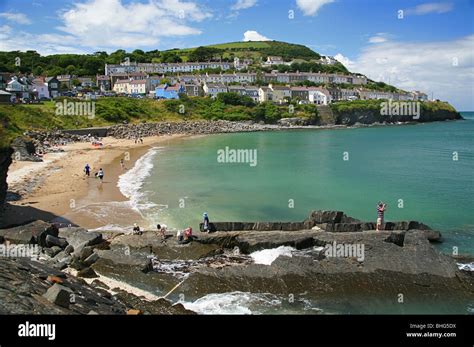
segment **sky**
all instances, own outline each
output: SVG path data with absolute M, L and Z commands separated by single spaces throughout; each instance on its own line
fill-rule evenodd
M 251 40 L 275 40 L 303 44 L 321 54 L 334 56 L 351 71 L 363 73 L 372 79 L 389 83 L 406 90 L 420 90 L 435 98 L 449 101 L 459 110 L 474 110 L 474 0 L 242 0 L 0 0 L 0 51 L 35 50 L 42 54 L 110 52 L 120 49 L 130 51 L 137 49 L 149 50 L 192 47 L 218 43 Z

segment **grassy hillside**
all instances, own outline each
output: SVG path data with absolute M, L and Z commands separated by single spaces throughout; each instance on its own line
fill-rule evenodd
M 27 130 L 40 130 L 71 129 L 102 126 L 124 123 L 157 122 L 162 121 L 207 120 L 213 120 L 222 119 L 236 121 L 252 120 L 273 123 L 281 118 L 298 116 L 313 119 L 317 117 L 316 107 L 312 105 L 295 105 L 295 113 L 290 115 L 288 106 L 278 106 L 271 103 L 264 103 L 256 105 L 250 100 L 232 93 L 224 93 L 229 97 L 213 99 L 201 97 L 189 98 L 185 97 L 181 100 L 161 100 L 122 98 L 105 98 L 97 100 L 95 110 L 95 117 L 91 119 L 86 116 L 79 116 L 57 115 L 54 102 L 47 102 L 41 105 L 0 105 L 0 147 L 5 147 L 14 138 L 21 135 Z M 75 99 L 68 99 L 69 102 Z
M 234 57 L 245 58 L 251 58 L 258 61 L 261 59 L 265 60 L 267 56 L 279 56 L 288 61 L 295 59 L 311 60 L 312 59 L 319 59 L 320 55 L 303 45 L 294 44 L 277 41 L 250 41 L 246 42 L 235 42 L 203 46 L 206 48 L 212 48 L 218 50 L 217 54 L 221 59 L 228 60 L 233 60 Z M 162 53 L 170 53 L 178 55 L 183 61 L 188 61 L 190 55 L 197 47 L 193 48 L 185 49 L 173 49 Z

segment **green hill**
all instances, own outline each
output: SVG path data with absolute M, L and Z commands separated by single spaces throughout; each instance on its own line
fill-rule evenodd
M 224 61 L 233 62 L 235 57 L 253 59 L 256 68 L 261 60 L 266 60 L 267 56 L 280 56 L 286 61 L 296 60 L 300 63 L 304 61 L 318 60 L 321 56 L 304 45 L 275 41 L 251 41 L 247 42 L 235 42 L 219 44 L 183 49 L 174 49 L 163 51 L 154 50 L 145 52 L 139 49 L 129 52 L 121 49 L 111 53 L 100 51 L 90 54 L 59 54 L 42 56 L 35 51 L 20 52 L 22 51 L 0 52 L 0 72 L 25 73 L 30 73 L 49 76 L 67 74 L 82 76 L 93 76 L 97 74 L 103 74 L 105 64 L 118 64 L 129 58 L 131 62 L 146 63 L 166 63 L 196 61 Z M 338 63 L 330 68 L 340 72 L 347 71 L 343 65 Z M 18 56 L 21 60 L 21 66 L 15 66 L 15 60 Z
M 245 58 L 250 58 L 258 61 L 260 60 L 265 60 L 267 56 L 281 56 L 284 60 L 289 61 L 296 59 L 308 60 L 318 60 L 320 55 L 303 45 L 289 43 L 277 41 L 248 41 L 246 42 L 234 42 L 202 46 L 207 49 L 213 50 L 221 59 L 228 60 L 233 60 L 234 57 Z M 164 52 L 176 53 L 184 61 L 188 61 L 190 56 L 198 47 L 187 49 L 175 49 Z

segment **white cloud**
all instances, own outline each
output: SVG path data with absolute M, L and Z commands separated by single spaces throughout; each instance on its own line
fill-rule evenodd
M 339 53 L 335 55 L 334 58 L 345 66 L 348 70 L 352 71 L 354 67 L 354 62 L 352 61 L 348 58 L 344 56 L 340 53 Z
M 451 3 L 426 3 L 417 6 L 413 8 L 410 8 L 405 10 L 405 14 L 410 15 L 423 15 L 432 13 L 436 13 L 439 14 L 448 12 L 452 10 L 453 8 L 453 4 Z
M 377 33 L 377 34 L 369 38 L 369 43 L 382 43 L 388 41 L 387 34 L 383 33 Z
M 61 35 L 36 35 L 22 31 L 20 32 L 16 32 L 11 36 L 9 31 L 8 34 L 4 34 L 0 28 L 0 51 L 14 51 L 21 48 L 22 51 L 31 50 L 35 50 L 42 55 L 46 55 L 64 53 L 84 54 L 89 52 L 74 45 L 74 38 Z M 18 42 L 22 42 L 21 47 L 19 47 Z
M 257 4 L 257 0 L 237 0 L 237 1 L 231 8 L 231 10 L 235 10 L 236 11 L 245 9 L 250 8 L 256 5 Z
M 5 18 L 9 21 L 18 23 L 19 24 L 31 24 L 31 21 L 27 18 L 25 14 L 21 13 L 5 12 L 1 13 L 0 12 L 0 17 Z
M 452 41 L 417 43 L 395 42 L 388 41 L 380 44 L 367 46 L 355 61 L 351 61 L 340 54 L 335 57 L 352 71 L 363 73 L 373 80 L 386 82 L 406 90 L 422 90 L 431 96 L 433 92 L 434 98 L 449 101 L 460 110 L 469 110 L 474 109 L 474 86 L 472 82 L 474 78 L 474 34 Z
M 268 41 L 272 40 L 268 38 L 263 35 L 259 34 L 257 31 L 249 30 L 244 33 L 243 41 Z
M 178 0 L 151 0 L 147 3 L 133 2 L 124 4 L 119 0 L 89 0 L 82 3 L 75 3 L 71 9 L 61 12 L 60 17 L 63 23 L 58 29 L 76 38 L 79 44 L 86 47 L 109 48 L 134 48 L 155 45 L 159 43 L 161 37 L 194 35 L 201 34 L 200 30 L 188 24 L 190 22 L 199 22 L 211 17 L 211 13 L 203 9 L 193 2 L 186 2 Z
M 296 0 L 296 3 L 298 7 L 303 13 L 306 16 L 312 16 L 316 15 L 319 9 L 323 6 L 330 3 L 334 2 L 336 0 Z

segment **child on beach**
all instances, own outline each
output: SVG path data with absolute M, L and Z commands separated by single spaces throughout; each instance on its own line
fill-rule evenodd
M 377 216 L 376 231 L 379 231 L 384 229 L 384 213 L 386 209 L 386 204 L 383 202 L 379 201 L 377 205 Z

